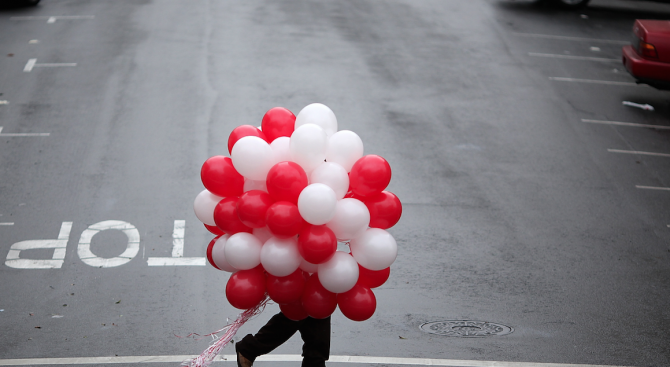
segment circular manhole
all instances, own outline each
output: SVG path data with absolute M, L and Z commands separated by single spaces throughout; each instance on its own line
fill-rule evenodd
M 482 337 L 506 335 L 511 333 L 515 330 L 508 326 L 496 323 L 483 321 L 461 320 L 447 320 L 443 321 L 438 321 L 428 322 L 421 325 L 420 328 L 424 332 L 443 336 L 462 337 Z

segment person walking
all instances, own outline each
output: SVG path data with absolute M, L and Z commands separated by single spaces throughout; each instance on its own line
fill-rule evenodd
M 320 319 L 309 317 L 299 321 L 288 319 L 281 311 L 270 319 L 255 335 L 249 334 L 236 344 L 237 362 L 238 367 L 251 367 L 257 357 L 269 353 L 281 345 L 299 331 L 303 341 L 302 362 L 302 367 L 325 367 L 325 363 L 329 358 L 330 347 L 331 317 Z

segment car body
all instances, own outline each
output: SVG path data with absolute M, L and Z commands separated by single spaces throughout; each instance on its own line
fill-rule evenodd
M 628 72 L 635 78 L 637 82 L 647 84 L 659 89 L 666 90 L 670 90 L 670 21 L 664 20 L 638 20 L 635 21 L 633 28 L 633 41 L 631 45 L 627 45 L 622 48 L 622 61 Z

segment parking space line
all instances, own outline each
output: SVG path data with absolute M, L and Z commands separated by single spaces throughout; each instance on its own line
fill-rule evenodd
M 570 55 L 554 54 L 537 53 L 529 52 L 528 54 L 529 56 L 538 57 L 554 58 L 563 59 L 578 60 L 587 61 L 610 62 L 620 62 L 621 60 L 617 58 L 604 58 L 590 57 Z
M 662 157 L 670 157 L 670 154 L 662 153 L 647 152 L 641 151 L 620 150 L 616 149 L 608 149 L 608 152 L 615 153 L 629 154 L 642 155 L 646 155 Z
M 3 128 L 4 127 L 0 126 L 0 137 L 25 137 L 46 136 L 50 136 L 50 133 L 2 133 Z
M 650 186 L 636 185 L 635 187 L 639 189 L 656 190 L 666 191 L 670 191 L 670 187 L 658 187 Z
M 632 82 L 628 82 L 606 81 L 602 80 L 580 79 L 575 78 L 555 77 L 549 77 L 550 80 L 566 82 L 588 83 L 591 84 L 615 85 L 622 86 L 633 86 L 637 87 L 642 86 L 647 86 L 644 84 L 639 84 Z
M 489 361 L 442 359 L 361 356 L 331 355 L 328 361 L 330 363 L 382 364 L 399 365 L 442 366 L 451 367 L 620 367 L 609 365 L 566 364 L 560 363 L 507 362 L 501 361 Z M 60 365 L 67 364 L 71 365 L 92 364 L 117 364 L 121 363 L 130 364 L 157 363 L 179 363 L 197 357 L 192 355 L 167 355 L 162 356 L 126 356 L 104 357 L 72 358 L 42 358 L 20 359 L 0 359 L 0 366 L 52 365 Z M 297 362 L 302 361 L 301 355 L 290 355 L 268 354 L 255 359 L 264 362 Z M 213 362 L 236 362 L 236 355 L 219 355 L 213 359 Z
M 529 33 L 513 32 L 516 36 L 539 38 L 551 39 L 571 41 L 590 42 L 608 43 L 615 44 L 630 44 L 630 41 L 616 40 L 599 39 L 589 38 L 576 37 L 564 36 L 553 35 L 537 34 Z
M 670 129 L 670 126 L 658 125 L 643 124 L 624 122 L 614 121 L 600 120 L 582 119 L 582 122 L 590 123 L 603 124 L 623 126 L 634 127 L 648 128 L 659 129 Z

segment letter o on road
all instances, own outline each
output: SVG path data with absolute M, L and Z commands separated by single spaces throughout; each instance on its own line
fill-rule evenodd
M 139 250 L 140 237 L 139 232 L 132 224 L 126 222 L 114 220 L 109 220 L 96 223 L 90 226 L 82 232 L 78 246 L 78 255 L 85 264 L 95 267 L 104 268 L 121 266 L 129 262 L 138 254 Z M 121 230 L 127 236 L 128 240 L 127 246 L 124 252 L 117 257 L 109 258 L 105 258 L 99 257 L 92 253 L 90 249 L 92 238 L 99 232 L 110 229 Z

